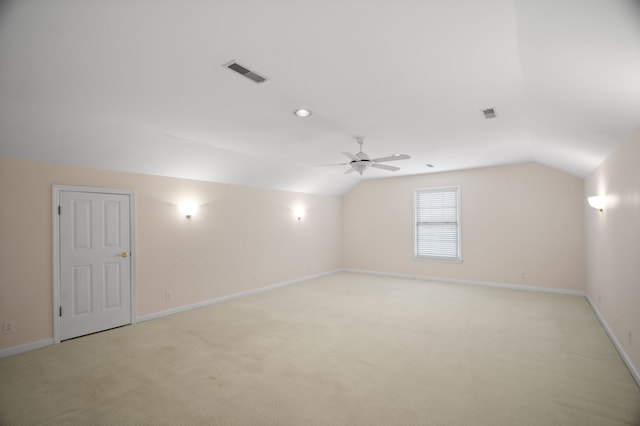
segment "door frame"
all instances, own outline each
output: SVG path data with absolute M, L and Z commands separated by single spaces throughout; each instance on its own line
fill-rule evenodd
M 60 204 L 60 193 L 64 191 L 75 192 L 95 193 L 125 195 L 129 197 L 130 263 L 130 306 L 131 310 L 130 315 L 130 324 L 136 323 L 136 314 L 135 310 L 136 304 L 136 285 L 135 281 L 136 273 L 136 262 L 137 256 L 135 240 L 136 232 L 135 226 L 136 222 L 135 209 L 135 191 L 133 190 L 77 186 L 57 185 L 52 185 L 53 250 L 53 313 L 53 340 L 54 344 L 60 343 L 60 319 L 59 315 L 60 299 L 60 218 L 58 211 L 58 207 Z

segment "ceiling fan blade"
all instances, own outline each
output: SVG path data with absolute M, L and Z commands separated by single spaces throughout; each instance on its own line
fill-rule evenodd
M 349 163 L 331 163 L 329 164 L 323 164 L 313 165 L 310 167 L 318 167 L 335 166 L 342 166 L 351 164 Z
M 396 171 L 400 169 L 399 167 L 386 165 L 374 163 L 370 165 L 372 166 L 371 167 L 387 170 L 392 171 Z
M 353 161 L 360 161 L 360 158 L 359 158 L 353 154 L 348 152 L 344 152 L 342 153 Z
M 394 155 L 386 157 L 377 158 L 370 161 L 372 161 L 377 163 L 380 162 L 394 161 L 408 159 L 412 158 L 409 155 L 405 154 L 397 154 L 399 155 Z
M 354 171 L 353 168 L 350 167 L 344 174 L 348 174 L 353 172 Z

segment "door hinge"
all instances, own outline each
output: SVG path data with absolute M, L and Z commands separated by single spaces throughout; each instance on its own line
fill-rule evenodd
M 61 215 L 61 207 L 59 204 L 58 209 L 58 215 Z
M 62 317 L 62 306 L 59 306 L 59 316 Z

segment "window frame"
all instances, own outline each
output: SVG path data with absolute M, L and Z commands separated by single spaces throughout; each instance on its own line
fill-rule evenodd
M 463 259 L 462 254 L 462 246 L 461 201 L 461 189 L 460 185 L 449 185 L 445 186 L 418 188 L 414 189 L 413 206 L 414 217 L 413 224 L 413 237 L 414 245 L 413 254 L 414 260 L 429 261 L 434 261 L 448 263 L 462 263 Z M 418 207 L 417 203 L 419 193 L 426 192 L 433 192 L 444 191 L 447 190 L 455 190 L 457 199 L 456 210 L 457 238 L 457 257 L 442 256 L 420 255 L 418 252 Z

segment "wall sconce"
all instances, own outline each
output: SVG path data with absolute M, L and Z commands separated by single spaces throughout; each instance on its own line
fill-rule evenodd
M 195 202 L 191 201 L 187 201 L 180 203 L 178 207 L 180 211 L 187 219 L 191 219 L 192 216 L 195 215 L 198 209 L 198 205 Z
M 306 212 L 304 208 L 300 207 L 298 207 L 294 209 L 294 215 L 299 221 L 304 217 Z
M 605 205 L 605 197 L 601 196 L 592 196 L 587 198 L 587 200 L 590 206 L 602 212 Z

